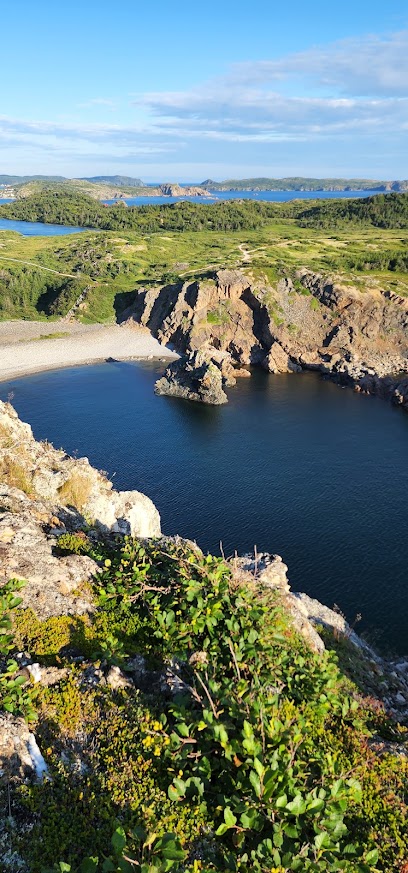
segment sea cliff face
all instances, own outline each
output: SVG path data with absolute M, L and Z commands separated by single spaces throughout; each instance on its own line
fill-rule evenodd
M 282 277 L 274 285 L 254 278 L 250 271 L 220 270 L 207 279 L 187 281 L 183 284 L 139 290 L 133 304 L 122 316 L 123 321 L 135 321 L 145 326 L 164 344 L 171 344 L 180 354 L 204 352 L 231 368 L 258 364 L 271 373 L 294 372 L 304 369 L 316 370 L 358 390 L 382 394 L 405 408 L 408 404 L 408 352 L 408 300 L 397 295 L 384 293 L 378 287 L 362 293 L 357 287 L 344 285 L 332 278 L 300 268 L 294 277 Z

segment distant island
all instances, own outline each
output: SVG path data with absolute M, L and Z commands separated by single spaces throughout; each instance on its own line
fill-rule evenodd
M 408 190 L 408 180 L 398 181 L 383 181 L 368 179 L 309 178 L 305 177 L 290 177 L 279 179 L 259 177 L 239 180 L 234 179 L 217 182 L 211 179 L 206 180 L 200 184 L 207 189 L 222 191 L 240 190 L 245 191 L 340 191 L 375 190 L 387 192 L 399 192 Z
M 148 197 L 211 197 L 210 193 L 205 187 L 190 185 L 181 185 L 177 183 L 164 183 L 157 186 L 149 186 L 140 180 L 130 177 L 120 176 L 92 177 L 88 179 L 66 179 L 62 177 L 10 177 L 2 175 L 0 179 L 0 197 L 7 199 L 19 200 L 38 195 L 44 192 L 51 194 L 56 193 L 71 193 L 89 196 L 97 200 L 123 200 L 139 196 Z
M 404 192 L 408 191 L 408 180 L 391 180 L 324 178 L 292 177 L 277 179 L 265 177 L 219 181 L 208 179 L 197 185 L 190 185 L 166 182 L 151 185 L 135 177 L 119 175 L 103 175 L 73 179 L 62 176 L 27 175 L 23 176 L 0 174 L 0 196 L 5 199 L 19 199 L 35 195 L 45 190 L 52 192 L 73 192 L 90 196 L 98 200 L 123 200 L 139 196 L 148 197 L 166 196 L 171 197 L 209 197 L 213 192 L 243 191 L 296 191 L 303 192 L 332 191 L 352 191 Z
M 103 175 L 91 177 L 79 177 L 78 181 L 82 181 L 94 183 L 100 183 L 117 186 L 134 187 L 149 187 L 141 179 L 128 176 L 116 175 Z M 16 185 L 23 184 L 30 182 L 65 182 L 74 180 L 64 176 L 30 175 L 21 176 L 0 174 L 0 186 Z

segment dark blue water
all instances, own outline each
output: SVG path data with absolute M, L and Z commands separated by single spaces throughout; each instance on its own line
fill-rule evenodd
M 0 231 L 4 230 L 15 231 L 26 236 L 52 236 L 72 234 L 89 230 L 89 228 L 74 227 L 59 225 L 47 224 L 39 222 L 33 222 L 0 218 Z
M 354 197 L 358 198 L 371 196 L 381 192 L 375 191 L 317 191 L 313 192 L 299 191 L 233 191 L 210 191 L 212 197 L 204 197 L 196 196 L 192 197 L 146 196 L 142 196 L 131 198 L 126 198 L 125 202 L 129 205 L 158 205 L 178 202 L 184 200 L 189 200 L 195 202 L 211 203 L 228 200 L 241 199 L 260 201 L 285 202 L 295 199 L 338 199 Z M 106 203 L 110 204 L 116 202 L 112 200 L 107 200 Z
M 272 376 L 259 371 L 230 390 L 228 406 L 211 407 L 153 395 L 158 366 L 110 363 L 94 366 L 44 373 L 0 385 L 1 399 L 14 390 L 13 402 L 22 418 L 30 422 L 38 439 L 48 439 L 69 452 L 88 456 L 93 464 L 109 473 L 118 489 L 139 489 L 148 494 L 160 509 L 163 531 L 195 538 L 202 547 L 218 553 L 221 540 L 226 554 L 257 549 L 280 553 L 288 565 L 291 584 L 331 606 L 336 602 L 351 622 L 359 611 L 364 617 L 359 627 L 377 635 L 378 646 L 408 652 L 408 415 L 378 399 L 358 395 L 311 374 Z

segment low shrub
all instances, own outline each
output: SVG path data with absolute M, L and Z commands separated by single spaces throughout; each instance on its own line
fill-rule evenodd
M 5 454 L 0 460 L 0 479 L 6 484 L 22 491 L 29 496 L 33 494 L 33 488 L 32 479 L 25 466 L 14 458 L 14 456 L 10 454 Z
M 92 689 L 78 664 L 58 686 L 41 691 L 38 702 L 39 724 L 37 735 L 50 768 L 51 782 L 20 788 L 20 797 L 34 826 L 22 840 L 21 851 L 32 873 L 40 873 L 61 858 L 53 869 L 75 873 L 141 870 L 145 873 L 215 871 L 250 873 L 330 873 L 400 873 L 408 851 L 408 837 L 405 825 L 408 791 L 408 761 L 392 754 L 376 755 L 369 736 L 379 724 L 375 701 L 363 699 L 339 669 L 335 654 L 314 655 L 294 632 L 276 594 L 258 588 L 255 581 L 243 588 L 223 560 L 203 555 L 185 543 L 162 541 L 144 543 L 127 539 L 106 561 L 95 583 L 98 611 L 78 631 L 77 646 L 93 649 L 103 672 L 116 657 L 126 670 L 126 655 L 147 654 L 156 675 L 172 675 L 177 692 L 171 695 L 157 683 L 148 694 L 131 686 L 115 691 L 103 682 Z M 42 624 L 41 649 L 55 648 L 51 619 Z M 71 645 L 77 631 L 69 634 Z
M 12 628 L 11 612 L 21 604 L 22 600 L 16 593 L 25 585 L 24 581 L 12 580 L 0 588 L 0 709 L 15 715 L 23 715 L 29 720 L 35 720 L 35 715 L 30 694 L 26 688 L 27 680 L 19 671 L 19 665 L 17 661 L 9 656 L 16 649 Z

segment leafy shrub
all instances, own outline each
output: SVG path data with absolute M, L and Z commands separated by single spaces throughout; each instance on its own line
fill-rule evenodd
M 34 720 L 35 716 L 30 694 L 24 687 L 28 680 L 19 673 L 19 666 L 17 661 L 8 657 L 15 647 L 12 631 L 12 623 L 10 614 L 21 602 L 21 598 L 15 594 L 26 584 L 17 580 L 12 580 L 0 588 L 0 710 L 4 710 L 15 715 L 23 715 L 29 720 Z
M 89 553 L 91 549 L 91 545 L 86 535 L 82 530 L 78 532 L 72 533 L 67 532 L 61 535 L 58 539 L 57 548 L 59 553 L 63 555 L 66 554 L 75 554 L 80 555 Z
M 100 608 L 84 628 L 83 643 L 101 651 L 122 649 L 129 654 L 147 653 L 157 684 L 144 694 L 131 687 L 115 691 L 103 684 L 94 689 L 84 685 L 80 667 L 58 686 L 40 692 L 38 741 L 45 750 L 53 781 L 21 789 L 34 827 L 23 841 L 22 851 L 32 873 L 39 873 L 58 858 L 64 858 L 54 869 L 78 873 L 116 871 L 234 871 L 238 873 L 302 872 L 399 873 L 408 850 L 405 822 L 408 791 L 408 763 L 389 754 L 379 758 L 368 744 L 371 726 L 380 724 L 374 703 L 360 699 L 351 683 L 340 673 L 334 654 L 313 655 L 293 630 L 275 594 L 259 589 L 255 582 L 242 588 L 223 561 L 203 554 L 182 542 L 163 541 L 144 543 L 128 539 L 105 562 L 94 587 Z M 179 689 L 175 697 L 162 696 L 157 678 L 165 668 Z

